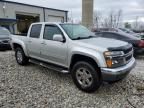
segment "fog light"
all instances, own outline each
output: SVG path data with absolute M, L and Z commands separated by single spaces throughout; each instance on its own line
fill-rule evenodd
M 106 63 L 108 67 L 112 67 L 112 61 L 113 60 L 109 59 L 105 61 L 107 62 Z
M 113 60 L 112 62 L 113 66 L 114 64 L 118 64 L 118 61 L 117 60 Z

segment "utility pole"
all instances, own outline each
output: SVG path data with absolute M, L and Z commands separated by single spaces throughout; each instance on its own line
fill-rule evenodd
M 82 0 L 82 24 L 88 28 L 91 29 L 93 25 L 93 12 L 94 8 L 93 10 L 94 4 L 94 0 Z

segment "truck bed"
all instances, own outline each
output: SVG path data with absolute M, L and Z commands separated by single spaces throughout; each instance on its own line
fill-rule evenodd
M 13 43 L 16 39 L 16 41 L 20 40 L 24 42 L 26 39 L 27 41 L 27 36 L 19 35 L 12 35 L 12 41 Z

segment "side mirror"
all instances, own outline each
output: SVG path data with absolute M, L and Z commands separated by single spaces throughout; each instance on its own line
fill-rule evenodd
M 55 34 L 53 37 L 53 40 L 56 41 L 60 42 L 64 42 L 64 40 L 63 36 L 59 34 Z

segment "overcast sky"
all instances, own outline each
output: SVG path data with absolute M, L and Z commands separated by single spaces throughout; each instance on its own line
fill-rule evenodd
M 137 16 L 139 16 L 139 20 L 140 20 L 144 22 L 144 0 L 94 0 L 94 10 L 98 10 L 99 11 L 103 14 L 105 15 L 109 13 L 113 10 L 117 10 L 122 9 L 123 11 L 123 19 L 126 21 L 131 21 L 135 19 L 136 19 Z M 80 20 L 81 18 L 81 8 L 82 0 L 10 0 L 8 1 L 13 1 L 25 3 L 35 5 L 45 6 L 45 7 L 61 9 L 68 10 L 69 12 L 69 17 L 73 16 L 74 19 L 76 19 Z

